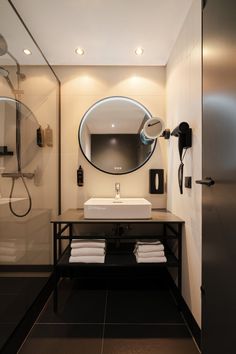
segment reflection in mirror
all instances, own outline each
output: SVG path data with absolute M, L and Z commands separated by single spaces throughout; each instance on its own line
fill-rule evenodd
M 0 171 L 2 177 L 11 178 L 11 187 L 9 197 L 9 208 L 12 214 L 17 217 L 24 217 L 29 214 L 32 208 L 32 198 L 26 182 L 24 178 L 33 178 L 35 173 L 26 173 L 22 171 L 22 167 L 25 167 L 33 158 L 36 152 L 36 144 L 35 133 L 38 126 L 37 120 L 27 106 L 26 106 L 18 100 L 6 97 L 0 97 L 0 125 L 1 131 L 0 138 L 1 160 Z M 16 178 L 21 180 L 27 196 L 28 204 L 24 212 L 18 213 L 13 206 L 13 198 L 16 188 Z M 4 166 L 3 163 L 3 158 L 10 155 L 12 155 L 12 159 L 4 159 Z M 7 168 L 8 172 L 6 173 L 2 171 Z
M 32 160 L 35 156 L 38 151 L 38 147 L 36 143 L 36 131 L 39 126 L 36 118 L 32 112 L 27 106 L 20 102 L 12 98 L 4 97 L 0 97 L 0 146 L 2 151 L 2 155 L 7 154 L 13 152 L 13 158 L 8 158 L 4 159 L 4 166 L 6 172 L 16 172 L 17 170 L 16 141 L 16 137 L 17 133 L 20 140 L 20 164 L 21 168 L 25 168 Z M 20 118 L 19 127 L 16 122 L 17 111 Z
M 140 135 L 146 122 L 152 118 L 150 112 L 141 104 L 133 99 L 119 96 L 115 97 L 109 97 L 101 100 L 96 103 L 87 111 L 82 119 L 79 130 L 79 141 L 81 149 L 85 157 L 92 165 L 106 173 L 115 174 L 123 174 L 131 172 L 142 166 L 151 156 L 154 150 L 156 144 L 156 140 L 152 139 L 149 144 L 144 144 L 141 140 Z

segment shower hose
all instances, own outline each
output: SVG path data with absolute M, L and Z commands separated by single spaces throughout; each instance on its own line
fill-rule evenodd
M 29 204 L 27 209 L 24 213 L 20 214 L 15 212 L 13 209 L 13 207 L 11 199 L 13 198 L 13 192 L 14 190 L 16 177 L 12 177 L 12 182 L 10 194 L 9 199 L 9 206 L 11 213 L 15 216 L 19 217 L 23 217 L 27 215 L 30 211 L 32 207 L 32 199 L 29 190 L 25 181 L 25 179 L 22 173 L 20 171 L 19 174 L 25 188 L 28 198 Z
M 27 215 L 31 210 L 32 206 L 32 199 L 28 188 L 23 174 L 21 170 L 21 126 L 20 128 L 21 120 L 21 114 L 19 102 L 17 100 L 16 105 L 16 156 L 17 160 L 18 172 L 15 177 L 14 175 L 12 178 L 12 183 L 9 198 L 9 207 L 12 214 L 17 217 L 23 217 Z M 12 203 L 13 194 L 15 185 L 15 180 L 19 177 L 22 181 L 23 185 L 27 194 L 28 200 L 28 207 L 27 209 L 24 213 L 20 214 L 15 211 L 14 211 Z

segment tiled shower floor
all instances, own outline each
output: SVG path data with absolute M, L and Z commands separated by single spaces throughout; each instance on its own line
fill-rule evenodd
M 75 279 L 63 279 L 59 286 L 59 306 L 56 315 L 53 311 L 52 296 L 49 300 L 18 354 L 49 354 L 53 353 L 62 354 L 153 354 L 198 354 L 199 352 L 166 284 L 155 284 L 140 280 L 132 280 L 125 282 L 121 279 L 115 281 L 86 281 Z

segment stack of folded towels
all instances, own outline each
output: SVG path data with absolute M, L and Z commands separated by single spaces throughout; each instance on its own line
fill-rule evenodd
M 19 261 L 24 255 L 25 254 L 24 245 L 21 244 L 19 240 L 15 239 L 8 239 L 10 240 L 6 240 L 0 241 L 0 263 L 6 263 L 4 262 L 11 263 L 15 263 Z
M 167 258 L 165 256 L 164 247 L 162 243 L 158 240 L 152 241 L 147 241 L 149 240 L 145 241 L 137 241 L 135 246 L 134 255 L 135 253 L 137 263 L 163 263 L 167 262 Z
M 95 239 L 91 240 L 87 239 L 73 239 L 71 243 L 71 254 L 69 260 L 70 263 L 104 263 L 105 259 L 105 255 L 106 243 L 104 239 Z

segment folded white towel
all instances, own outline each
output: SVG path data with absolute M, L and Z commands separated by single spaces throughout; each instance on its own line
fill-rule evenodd
M 160 244 L 162 243 L 158 240 L 145 240 L 143 241 L 138 241 L 137 240 L 136 245 L 151 245 L 156 244 Z
M 135 247 L 135 251 L 140 252 L 151 252 L 162 251 L 164 250 L 164 246 L 161 244 L 158 244 L 154 245 L 138 245 Z
M 105 248 L 105 244 L 106 245 L 104 238 L 103 240 L 94 240 L 78 239 L 80 240 L 76 239 L 71 241 L 71 248 Z
M 167 258 L 165 257 L 148 257 L 150 258 L 142 257 L 136 257 L 137 264 L 138 263 L 165 263 L 167 262 Z
M 0 247 L 13 248 L 17 247 L 21 243 L 19 240 L 11 239 L 11 241 L 0 241 Z
M 105 249 L 103 248 L 94 248 L 88 247 L 90 248 L 72 248 L 71 251 L 71 256 L 98 256 L 102 255 L 102 257 L 105 253 Z
M 155 257 L 161 257 L 165 256 L 165 252 L 163 251 L 146 252 L 143 252 L 135 251 L 135 255 L 138 257 L 142 258 L 142 257 L 146 258 Z
M 69 259 L 69 263 L 104 263 L 105 259 L 105 258 L 104 254 L 103 256 L 80 256 L 74 257 L 76 256 L 71 256 Z
M 13 248 L 7 247 L 0 247 L 0 255 L 9 255 L 11 256 L 14 255 L 12 256 L 16 255 L 17 250 L 14 246 Z
M 0 255 L 0 262 L 5 263 L 3 262 L 12 263 L 18 262 L 20 258 L 23 258 L 21 257 L 25 254 L 22 253 L 21 254 L 13 255 L 15 256 L 5 255 Z

